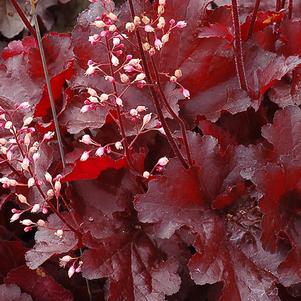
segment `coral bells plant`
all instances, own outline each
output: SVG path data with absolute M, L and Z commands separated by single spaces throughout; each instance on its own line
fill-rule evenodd
M 37 16 L 40 2 L 31 1 L 31 23 L 17 0 L 12 2 L 30 34 L 22 40 L 10 42 L 0 55 L 0 178 L 1 188 L 0 211 L 0 292 L 1 300 L 105 300 L 114 301 L 171 300 L 268 301 L 300 299 L 301 267 L 300 262 L 301 142 L 300 76 L 301 52 L 298 40 L 301 34 L 300 7 L 292 1 L 263 0 L 259 1 L 153 0 L 127 0 L 117 4 L 109 0 L 90 0 L 90 7 L 81 13 L 72 33 L 41 33 Z

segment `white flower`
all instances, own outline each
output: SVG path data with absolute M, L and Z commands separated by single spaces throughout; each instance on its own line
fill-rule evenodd
M 119 106 L 123 106 L 123 102 L 121 98 L 117 97 L 119 98 L 116 98 L 116 104 Z
M 119 60 L 114 54 L 113 56 L 112 54 L 111 61 L 114 66 L 118 66 L 119 64 Z
M 30 124 L 33 120 L 33 118 L 32 117 L 28 117 L 24 120 L 23 125 L 24 126 L 26 126 Z
M 138 111 L 136 112 L 142 113 L 140 112 L 146 111 L 146 107 L 144 106 L 137 106 L 136 110 Z
M 177 28 L 183 28 L 187 26 L 187 23 L 184 21 L 178 21 L 176 25 Z
M 164 166 L 166 166 L 168 164 L 169 160 L 167 157 L 163 157 L 158 160 L 157 165 Z
M 11 223 L 19 219 L 21 214 L 20 213 L 17 213 L 13 214 L 10 220 L 10 224 Z
M 17 194 L 17 197 L 20 203 L 24 203 L 27 204 L 27 199 L 24 195 L 20 194 Z
M 85 153 L 84 151 L 80 158 L 80 161 L 84 161 L 88 160 L 89 156 L 89 151 L 85 151 Z
M 104 147 L 100 147 L 96 150 L 95 155 L 99 157 L 103 156 L 103 155 L 105 151 Z
M 140 73 L 136 76 L 135 81 L 140 81 L 145 79 L 146 75 L 144 73 Z
M 50 173 L 46 172 L 45 174 L 45 178 L 47 182 L 52 183 L 52 177 Z
M 87 91 L 90 96 L 92 96 L 96 97 L 97 96 L 97 92 L 92 88 L 88 88 Z
M 160 39 L 157 38 L 154 43 L 156 49 L 159 50 L 163 47 L 163 44 Z
M 182 88 L 182 93 L 184 97 L 189 99 L 190 98 L 190 94 L 189 90 L 188 90 L 184 88 Z
M 40 209 L 40 205 L 38 204 L 34 204 L 34 205 L 31 210 L 32 213 L 37 213 Z
M 28 188 L 32 188 L 30 187 L 34 186 L 35 182 L 35 179 L 32 177 L 28 179 L 28 183 L 27 184 Z
M 70 278 L 74 275 L 75 271 L 75 269 L 73 265 L 69 268 L 68 273 L 68 277 Z
M 122 143 L 119 141 L 115 143 L 115 148 L 118 150 L 122 150 L 123 148 Z
M 149 178 L 150 174 L 148 171 L 144 171 L 143 173 L 143 177 L 147 179 Z
M 126 23 L 125 27 L 127 31 L 132 32 L 134 31 L 136 27 L 135 28 L 135 24 L 133 22 L 130 22 Z
M 56 236 L 61 239 L 63 237 L 64 231 L 62 229 L 58 229 L 54 234 Z
M 44 136 L 43 140 L 49 140 L 54 137 L 54 132 L 49 132 L 51 131 L 47 132 L 48 133 L 44 134 Z
M 90 135 L 86 134 L 87 135 L 84 135 L 80 141 L 81 142 L 87 145 L 91 144 L 92 143 L 92 139 L 91 139 Z
M 148 113 L 150 114 L 146 114 L 143 118 L 143 123 L 142 127 L 143 127 L 148 123 L 150 122 L 152 115 L 152 113 Z
M 29 219 L 25 219 L 19 222 L 21 223 L 21 224 L 25 226 L 30 226 L 36 224 L 34 223 Z
M 149 33 L 154 32 L 154 28 L 150 25 L 146 25 L 144 28 L 145 31 Z
M 6 129 L 10 129 L 12 126 L 12 122 L 11 121 L 7 121 L 5 124 L 4 128 Z
M 138 115 L 138 111 L 135 109 L 131 109 L 130 111 L 130 115 L 133 116 L 133 117 Z

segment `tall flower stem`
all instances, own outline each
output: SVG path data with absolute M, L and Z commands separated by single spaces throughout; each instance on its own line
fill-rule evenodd
M 25 26 L 34 38 L 37 39 L 36 33 L 34 28 L 31 25 L 24 13 L 22 9 L 17 1 L 18 0 L 11 0 L 12 5 L 13 5 L 17 12 L 19 16 L 23 22 Z
M 248 94 L 249 91 L 247 83 L 245 70 L 244 66 L 243 55 L 242 47 L 241 32 L 240 27 L 239 14 L 237 0 L 232 0 L 232 16 L 235 33 L 234 49 L 235 59 L 237 74 L 239 82 L 241 89 L 245 90 Z
M 291 19 L 292 19 L 293 9 L 293 0 L 289 0 L 288 7 L 288 18 Z
M 56 111 L 54 99 L 52 91 L 50 79 L 48 70 L 47 65 L 46 58 L 43 46 L 42 39 L 38 22 L 34 0 L 31 0 L 32 8 L 32 9 L 34 20 L 38 45 L 40 52 L 41 59 L 47 88 L 48 93 L 52 112 L 54 124 L 55 124 L 55 129 L 58 143 L 61 159 L 61 160 L 64 170 L 66 166 L 64 154 L 63 143 L 61 134 L 58 120 Z
M 135 168 L 131 158 L 131 153 L 130 155 L 129 147 L 122 119 L 121 112 L 120 108 L 118 104 L 116 104 L 117 117 L 118 119 L 119 127 L 121 132 L 123 145 L 125 150 L 126 157 L 129 165 L 131 168 L 131 169 L 135 170 Z M 113 77 L 114 76 L 114 72 L 113 67 L 111 60 L 112 56 L 110 50 L 108 38 L 106 36 L 106 46 L 107 50 L 111 76 Z M 116 97 L 118 97 L 118 91 L 116 85 L 116 84 L 113 80 L 112 84 L 114 92 Z
M 141 57 L 145 74 L 146 76 L 146 81 L 149 86 L 150 93 L 151 93 L 154 105 L 155 105 L 158 116 L 166 135 L 168 141 L 175 155 L 178 157 L 182 164 L 185 168 L 189 168 L 189 166 L 186 161 L 181 152 L 173 137 L 166 121 L 163 114 L 157 94 L 155 90 L 154 85 L 155 85 L 152 80 L 147 62 L 144 51 L 142 45 L 142 40 L 139 31 L 139 29 L 136 29 L 135 34 L 136 32 L 136 37 L 138 44 Z M 129 4 L 132 17 L 134 20 L 135 14 L 135 12 L 132 0 L 129 0 Z
M 171 107 L 167 100 L 160 82 L 159 74 L 154 60 L 151 56 L 151 61 L 154 72 L 155 72 L 156 80 L 160 94 L 161 97 L 168 111 L 174 119 L 178 122 L 181 129 L 181 131 L 186 151 L 187 157 L 190 167 L 193 165 L 191 154 L 187 137 L 186 132 L 186 128 L 185 124 L 181 118 L 177 115 Z
M 258 10 L 260 5 L 260 0 L 256 0 L 256 1 L 252 15 L 250 25 L 248 32 L 248 39 L 252 36 L 254 29 L 256 19 Z

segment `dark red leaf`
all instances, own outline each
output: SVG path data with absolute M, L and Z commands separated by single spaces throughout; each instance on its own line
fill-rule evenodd
M 33 300 L 29 295 L 25 293 L 21 293 L 21 292 L 20 288 L 16 285 L 12 284 L 13 285 L 9 285 L 1 284 L 0 287 L 0 297 L 2 301 L 31 301 Z
M 31 269 L 36 269 L 46 261 L 54 255 L 60 254 L 68 252 L 77 246 L 78 241 L 74 233 L 54 214 L 53 214 L 48 217 L 47 225 L 43 227 L 39 227 L 35 235 L 35 240 L 36 244 L 33 248 L 27 252 L 25 257 L 27 266 Z M 62 237 L 55 235 L 56 231 L 60 229 L 64 231 Z
M 90 158 L 88 160 L 84 161 L 77 160 L 74 164 L 74 168 L 71 172 L 64 176 L 63 182 L 69 182 L 78 180 L 82 180 L 95 179 L 104 171 L 111 168 L 117 170 L 122 168 L 127 165 L 125 158 L 123 158 L 116 160 L 113 159 L 108 156 L 104 156 L 100 157 Z
M 41 268 L 34 271 L 25 266 L 20 266 L 9 273 L 5 280 L 5 284 L 15 284 L 19 286 L 24 292 L 31 295 L 35 299 L 33 300 L 53 301 L 61 300 L 72 301 L 74 300 L 71 292 L 67 290 L 57 282 Z

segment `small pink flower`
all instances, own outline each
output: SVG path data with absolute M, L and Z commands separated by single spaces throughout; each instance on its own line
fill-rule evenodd
M 189 99 L 190 98 L 190 94 L 189 90 L 188 90 L 184 88 L 182 88 L 182 93 L 184 97 Z
M 161 40 L 157 38 L 154 43 L 156 49 L 159 50 L 163 47 L 163 44 Z
M 181 29 L 187 26 L 187 23 L 184 21 L 178 21 L 176 25 L 177 28 L 181 28 Z
M 154 32 L 154 29 L 151 25 L 147 24 L 146 26 L 145 24 L 144 30 L 149 33 Z

